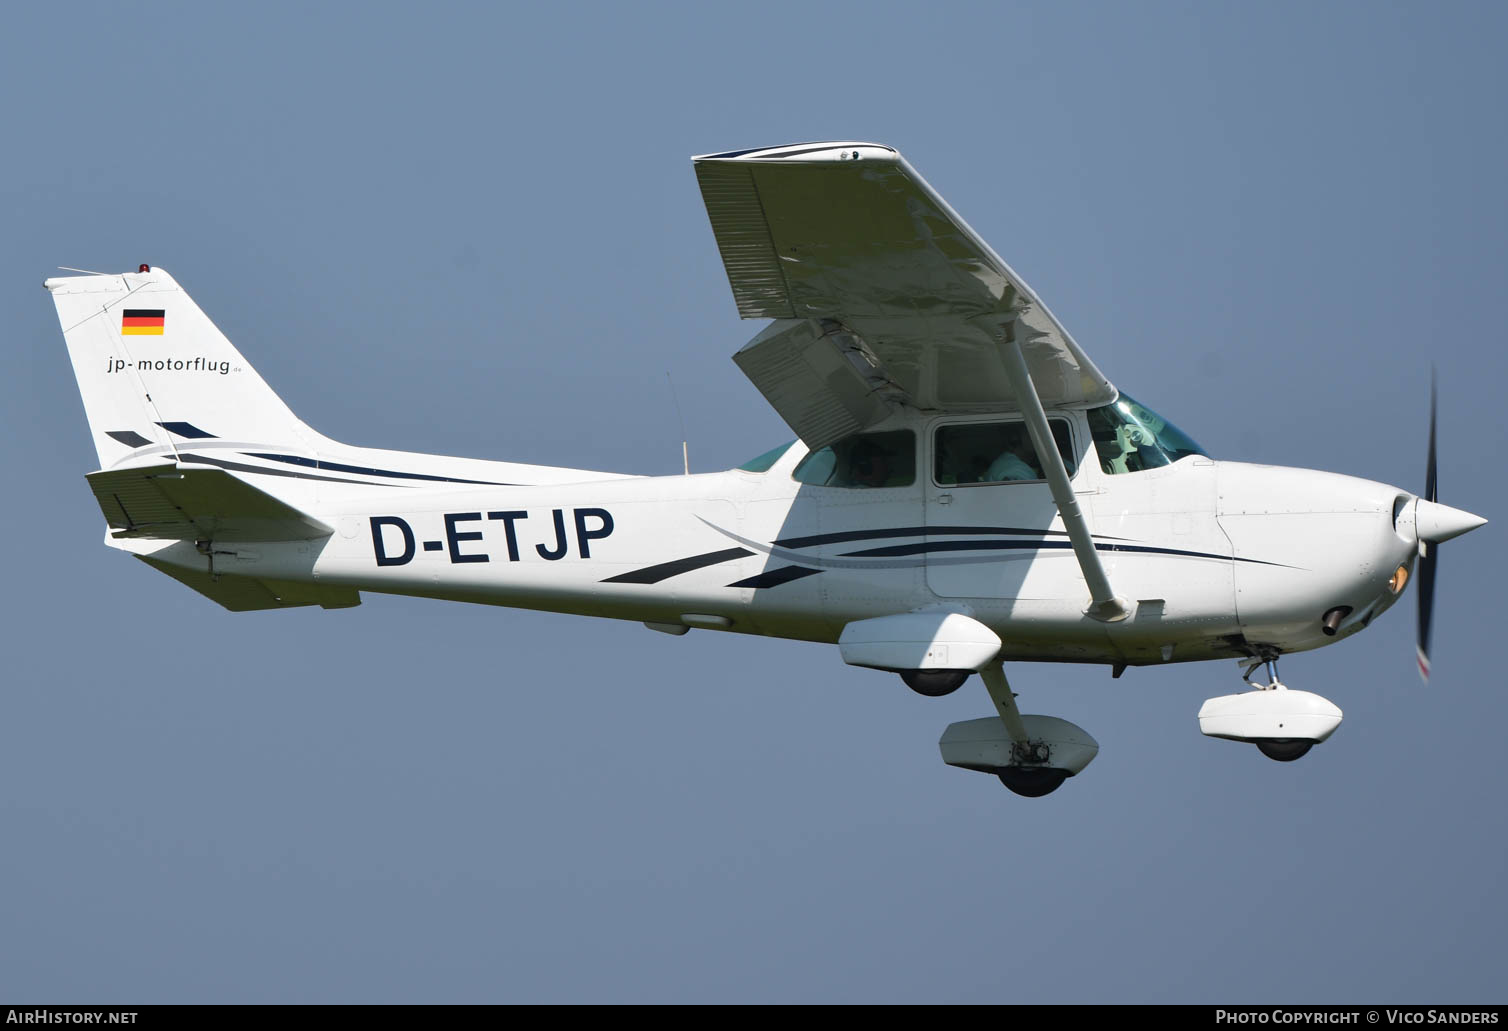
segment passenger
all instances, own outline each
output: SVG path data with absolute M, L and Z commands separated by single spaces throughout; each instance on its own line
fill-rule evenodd
M 886 487 L 891 476 L 889 455 L 881 448 L 870 442 L 862 442 L 854 448 L 850 455 L 850 484 L 857 487 Z
M 985 479 L 992 482 L 1030 480 L 1040 480 L 1045 478 L 1037 459 L 1034 447 L 1025 428 L 1021 427 L 1013 433 L 1009 446 L 990 465 L 985 475 Z

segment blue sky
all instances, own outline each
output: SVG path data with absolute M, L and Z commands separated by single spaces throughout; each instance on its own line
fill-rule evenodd
M 1500 633 L 1505 268 L 1504 7 L 1493 4 L 1069 4 L 449 5 L 84 5 L 17 7 L 0 42 L 8 147 L 0 172 L 9 345 L 0 426 L 19 448 L 1 518 L 9 542 L 0 718 L 0 998 L 63 1002 L 755 1001 L 760 1002 L 1501 1001 L 1504 925 Z M 1441 499 L 1495 520 L 1443 551 L 1432 685 L 1413 672 L 1412 598 L 1358 638 L 1284 661 L 1285 681 L 1330 696 L 1347 714 L 1334 739 L 1291 766 L 1197 734 L 1198 704 L 1240 686 L 1233 662 L 1128 671 L 1044 664 L 1010 669 L 1024 708 L 1077 721 L 1102 743 L 1095 765 L 1047 800 L 1026 800 L 939 761 L 935 742 L 947 723 L 990 713 L 978 681 L 941 701 L 913 696 L 895 678 L 843 666 L 833 648 L 697 631 L 677 640 L 628 624 L 368 595 L 360 609 L 233 614 L 98 543 L 104 527 L 83 479 L 95 461 L 44 278 L 57 266 L 169 269 L 303 419 L 352 444 L 646 473 L 678 471 L 681 435 L 664 377 L 672 369 L 696 470 L 729 467 L 791 436 L 728 358 L 759 326 L 738 322 L 687 159 L 693 153 L 821 139 L 870 139 L 896 146 L 1044 298 L 1110 379 L 1176 421 L 1216 457 L 1335 470 L 1421 488 L 1430 362 L 1440 370 Z

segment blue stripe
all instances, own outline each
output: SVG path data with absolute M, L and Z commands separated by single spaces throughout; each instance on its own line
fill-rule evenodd
M 822 572 L 823 570 L 793 565 L 789 565 L 764 572 L 727 585 L 732 588 L 748 588 L 759 589 L 773 587 Z
M 260 475 L 303 479 L 371 486 L 390 489 L 389 485 L 371 483 L 367 481 L 326 476 L 275 469 L 224 460 L 203 455 L 185 452 L 177 454 L 180 461 L 206 464 L 233 471 L 252 473 Z
M 896 557 L 938 552 L 978 551 L 999 550 L 1004 551 L 1027 550 L 1071 550 L 1071 541 L 996 541 L 974 540 L 970 541 L 930 541 L 868 549 L 844 553 L 842 557 Z M 1191 557 L 1269 565 L 1280 564 L 1248 558 L 1233 558 L 1233 556 L 1176 549 L 1124 544 L 1103 544 L 1096 547 L 1097 551 L 1109 553 L 1139 553 Z
M 739 547 L 689 557 L 635 570 L 605 579 L 602 583 L 619 583 L 652 584 L 677 575 L 755 554 L 747 549 Z
M 152 441 L 131 430 L 123 431 L 106 431 L 106 435 L 124 445 L 134 449 L 151 444 Z
M 181 437 L 192 439 L 215 439 L 215 435 L 201 429 L 187 422 L 179 421 L 160 422 L 156 424 Z
M 974 535 L 994 534 L 1037 537 L 1067 537 L 1066 532 L 1034 528 L 979 526 L 938 525 L 844 531 L 798 537 L 777 539 L 773 542 L 777 547 L 798 548 L 863 540 L 903 537 Z M 1101 537 L 1106 540 L 1120 540 L 1121 538 Z
M 303 456 L 280 454 L 247 452 L 252 457 L 326 471 L 334 471 L 394 478 L 479 485 L 514 486 L 519 484 L 475 480 L 434 475 L 403 472 L 342 464 Z

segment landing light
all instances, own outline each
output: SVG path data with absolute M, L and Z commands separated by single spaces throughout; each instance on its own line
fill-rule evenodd
M 1405 565 L 1400 565 L 1396 570 L 1388 582 L 1388 586 L 1391 592 L 1395 595 L 1399 595 L 1404 588 L 1409 578 L 1409 571 Z

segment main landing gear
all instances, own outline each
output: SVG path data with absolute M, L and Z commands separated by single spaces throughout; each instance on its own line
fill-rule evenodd
M 929 697 L 943 697 L 956 691 L 967 679 L 971 674 L 971 670 L 941 669 L 901 670 L 900 675 L 904 683 L 916 693 Z
M 1327 739 L 1339 725 L 1343 717 L 1342 711 L 1327 699 L 1310 692 L 1291 690 L 1278 680 L 1276 652 L 1249 659 L 1244 665 L 1243 677 L 1255 690 L 1206 700 L 1199 713 L 1200 729 L 1207 736 L 1252 743 L 1268 758 L 1282 762 L 1291 762 L 1303 757 L 1314 745 Z M 1268 684 L 1253 683 L 1250 678 L 1259 666 L 1266 666 Z
M 1068 721 L 1049 716 L 1021 715 L 1000 662 L 989 664 L 979 671 L 997 710 L 998 716 L 954 723 L 947 728 L 939 743 L 944 762 L 960 768 L 995 774 L 1010 791 L 1026 797 L 1041 797 L 1055 791 L 1065 780 L 1081 771 L 1097 755 L 1098 745 L 1086 731 Z

